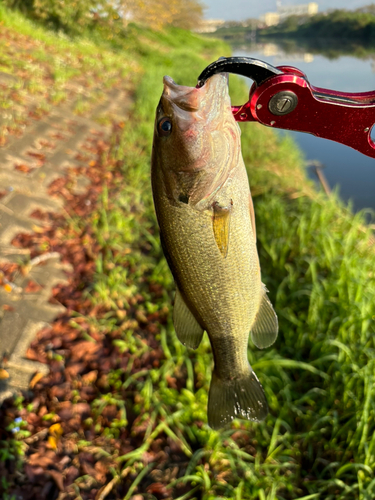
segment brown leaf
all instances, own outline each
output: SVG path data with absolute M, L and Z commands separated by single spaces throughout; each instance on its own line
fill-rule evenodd
M 88 360 L 94 356 L 100 349 L 100 345 L 96 343 L 89 341 L 81 341 L 73 346 L 72 352 L 72 356 L 71 356 L 73 360 Z
M 89 404 L 88 403 L 80 402 L 82 403 L 77 403 L 74 405 L 73 406 L 73 410 L 75 414 L 79 415 L 81 419 L 85 419 L 89 417 L 91 413 L 91 408 Z
M 51 398 L 55 397 L 59 400 L 70 400 L 71 394 L 71 385 L 68 383 L 62 383 L 62 384 L 54 386 L 49 390 L 49 394 Z
M 36 483 L 40 481 L 41 480 L 45 479 L 45 470 L 41 467 L 40 466 L 34 467 L 26 463 L 25 468 L 25 472 L 27 476 L 29 481 L 32 483 Z
M 27 350 L 26 354 L 26 358 L 32 360 L 37 361 L 42 363 L 46 363 L 47 361 L 47 357 L 46 353 L 37 351 L 34 348 L 30 347 Z
M 30 456 L 28 461 L 29 465 L 33 466 L 37 466 L 41 467 L 46 468 L 52 465 L 54 465 L 55 461 L 52 457 L 47 454 L 42 455 L 39 453 L 35 453 Z
M 3 304 L 1 308 L 2 308 L 3 311 L 12 312 L 15 310 L 14 307 L 7 304 Z
M 82 375 L 82 383 L 85 385 L 90 385 L 96 382 L 98 374 L 98 370 L 94 370 Z
M 54 470 L 49 470 L 48 472 L 55 482 L 60 491 L 64 491 L 63 476 L 61 472 Z
M 81 419 L 77 416 L 75 416 L 68 420 L 68 421 L 66 424 L 66 426 L 68 430 L 68 432 L 77 431 L 79 431 L 81 427 Z
M 42 288 L 42 286 L 31 280 L 29 280 L 25 288 L 24 289 L 25 293 L 35 293 L 41 290 Z
M 80 363 L 77 362 L 69 364 L 65 370 L 65 374 L 68 380 L 75 379 L 85 368 L 86 367 L 84 363 Z
M 176 389 L 177 389 L 176 378 L 168 376 L 167 375 L 166 379 L 169 387 Z
M 96 472 L 94 468 L 92 465 L 85 461 L 83 461 L 81 466 L 84 473 L 84 474 L 88 474 L 89 476 L 94 477 L 96 476 Z
M 97 392 L 96 388 L 92 386 L 86 386 L 82 388 L 80 392 L 80 398 L 89 402 L 90 401 L 96 396 Z
M 107 473 L 108 475 L 109 470 L 108 466 L 101 461 L 99 459 L 94 466 L 95 471 L 96 469 L 96 473 L 95 477 L 96 479 L 99 483 L 104 483 L 106 479 Z
M 103 410 L 101 415 L 111 421 L 116 417 L 118 413 L 118 409 L 116 405 L 107 405 Z
M 79 471 L 75 466 L 71 466 L 67 468 L 65 474 L 65 480 L 66 486 L 68 486 L 72 484 L 79 476 Z
M 161 495 L 164 497 L 170 496 L 169 495 L 169 493 L 166 487 L 163 483 L 159 482 L 155 482 L 148 486 L 146 490 L 149 493 L 160 495 Z
M 66 421 L 73 417 L 73 411 L 72 404 L 70 401 L 66 401 L 62 403 L 61 403 L 56 411 L 57 415 L 59 416 L 62 421 Z
M 29 166 L 24 164 L 17 164 L 14 168 L 19 171 L 23 172 L 24 173 L 28 173 L 32 171 L 33 170 L 32 167 Z

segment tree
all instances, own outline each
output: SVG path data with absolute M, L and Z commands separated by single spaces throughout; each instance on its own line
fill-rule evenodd
M 20 10 L 34 19 L 42 21 L 56 29 L 61 29 L 67 31 L 78 32 L 87 27 L 93 24 L 98 15 L 107 15 L 113 12 L 111 5 L 107 0 L 9 0 L 5 0 L 6 5 Z
M 123 20 L 125 25 L 131 22 L 148 26 L 154 29 L 161 29 L 167 25 L 171 25 L 187 29 L 197 26 L 202 19 L 203 15 L 203 7 L 199 0 L 119 0 L 115 7 L 118 11 Z

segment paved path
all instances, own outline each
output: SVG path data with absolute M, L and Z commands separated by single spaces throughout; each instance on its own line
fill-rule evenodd
M 35 231 L 45 223 L 29 215 L 38 208 L 44 211 L 62 211 L 62 202 L 48 195 L 48 186 L 56 179 L 63 176 L 67 167 L 89 165 L 87 160 L 83 163 L 75 158 L 84 143 L 98 137 L 105 138 L 109 136 L 112 127 L 100 125 L 100 118 L 106 117 L 115 120 L 124 120 L 130 105 L 129 93 L 125 90 L 111 89 L 106 95 L 106 99 L 91 110 L 89 116 L 80 117 L 73 113 L 75 98 L 61 106 L 53 108 L 49 115 L 40 120 L 32 119 L 25 129 L 22 137 L 11 137 L 5 146 L 0 148 L 0 267 L 5 264 L 25 262 L 29 261 L 29 250 L 14 247 L 11 242 L 17 234 Z M 57 254 L 53 254 L 41 266 L 36 259 L 26 277 L 21 273 L 10 283 L 0 277 L 0 345 L 0 360 L 5 356 L 7 360 L 6 369 L 10 378 L 0 380 L 0 403 L 18 389 L 26 389 L 33 374 L 38 371 L 46 374 L 48 368 L 43 364 L 25 359 L 26 350 L 38 331 L 54 320 L 58 315 L 64 311 L 63 307 L 48 303 L 52 288 L 65 280 L 65 267 Z M 89 180 L 82 176 L 77 178 L 76 191 L 82 193 Z M 33 294 L 26 287 L 30 280 L 41 285 L 41 289 Z M 3 85 L 12 81 L 8 76 L 0 73 L 0 81 Z M 30 109 L 35 104 L 30 101 Z

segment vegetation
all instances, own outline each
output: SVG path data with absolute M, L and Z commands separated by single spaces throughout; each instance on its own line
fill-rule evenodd
M 270 40 L 282 45 L 284 50 L 298 51 L 302 49 L 310 52 L 323 54 L 330 58 L 338 57 L 343 54 L 354 54 L 358 57 L 372 57 L 375 40 L 375 8 L 373 4 L 354 11 L 339 9 L 321 13 L 314 16 L 290 16 L 278 25 L 260 28 L 259 22 L 249 20 L 247 24 L 239 23 L 227 23 L 211 35 L 230 41 L 231 45 L 236 45 L 254 41 L 256 37 L 258 41 Z
M 151 197 L 149 169 L 154 113 L 162 88 L 162 75 L 169 74 L 179 83 L 192 86 L 207 63 L 230 51 L 221 42 L 204 39 L 174 28 L 159 32 L 134 28 L 130 34 L 119 33 L 109 40 L 95 34 L 90 42 L 99 54 L 104 50 L 142 70 L 128 74 L 134 85 L 134 109 L 127 123 L 117 127 L 112 144 L 100 154 L 98 168 L 104 186 L 91 214 L 55 221 L 67 246 L 72 238 L 95 243 L 92 257 L 95 268 L 84 291 L 79 280 L 80 299 L 74 303 L 72 289 L 65 299 L 69 312 L 49 331 L 38 336 L 38 348 L 52 368 L 50 376 L 36 382 L 22 398 L 5 403 L 0 460 L 3 498 L 9 498 L 52 477 L 64 479 L 64 498 L 127 498 L 139 493 L 143 498 L 206 499 L 225 498 L 271 500 L 368 500 L 375 496 L 375 423 L 374 344 L 375 296 L 374 252 L 362 213 L 354 216 L 335 196 L 329 200 L 306 180 L 302 167 L 302 158 L 289 138 L 277 138 L 272 131 L 254 123 L 243 124 L 242 145 L 255 203 L 258 242 L 262 274 L 280 321 L 280 335 L 275 345 L 263 352 L 249 345 L 249 358 L 264 386 L 270 406 L 270 416 L 261 424 L 237 421 L 219 433 L 211 430 L 206 423 L 206 406 L 213 359 L 207 337 L 196 351 L 187 350 L 178 342 L 172 326 L 171 307 L 174 286 L 160 246 Z M 3 25 L 14 32 L 26 30 L 29 41 L 41 34 L 28 22 L 1 10 Z M 242 102 L 248 94 L 240 81 L 232 77 L 230 92 L 234 102 Z M 63 420 L 60 407 L 72 404 L 82 416 Z M 52 50 L 61 43 L 59 37 L 45 33 L 44 51 Z M 57 466 L 63 461 L 80 473 L 71 480 L 67 470 L 58 477 Z M 77 376 L 68 376 L 76 362 L 80 347 L 82 370 Z M 48 434 L 26 446 L 25 439 L 45 429 Z M 36 234 L 34 251 L 43 252 L 45 242 Z M 47 462 L 45 476 L 39 479 L 35 467 Z M 81 39 L 69 41 L 71 49 L 80 52 Z M 65 350 L 46 347 L 60 338 Z M 62 392 L 51 391 L 56 385 Z
M 126 25 L 130 22 L 140 23 L 154 29 L 161 29 L 165 24 L 189 29 L 197 26 L 203 17 L 203 7 L 199 0 L 121 0 L 114 2 L 103 0 L 76 0 L 72 1 L 50 0 L 1 0 L 8 6 L 19 10 L 35 21 L 39 21 L 52 28 L 73 34 L 81 34 L 83 30 L 100 26 L 109 26 L 116 30 L 118 24 Z
M 373 9 L 366 8 L 359 11 L 350 11 L 343 9 L 339 9 L 328 12 L 324 12 L 310 17 L 304 16 L 290 16 L 278 25 L 260 30 L 259 34 L 263 36 L 273 35 L 295 37 L 319 39 L 345 39 L 355 41 L 365 45 L 373 45 L 375 42 L 375 14 Z

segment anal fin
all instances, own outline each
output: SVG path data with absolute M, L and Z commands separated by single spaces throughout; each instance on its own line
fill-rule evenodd
M 274 343 L 278 334 L 278 321 L 277 316 L 267 295 L 267 288 L 262 284 L 262 294 L 259 308 L 253 325 L 251 331 L 251 339 L 256 346 L 261 349 L 268 347 Z
M 198 347 L 202 339 L 204 331 L 195 318 L 186 304 L 180 292 L 177 287 L 175 298 L 173 312 L 173 320 L 174 326 L 177 336 L 181 343 L 190 348 L 195 349 Z

